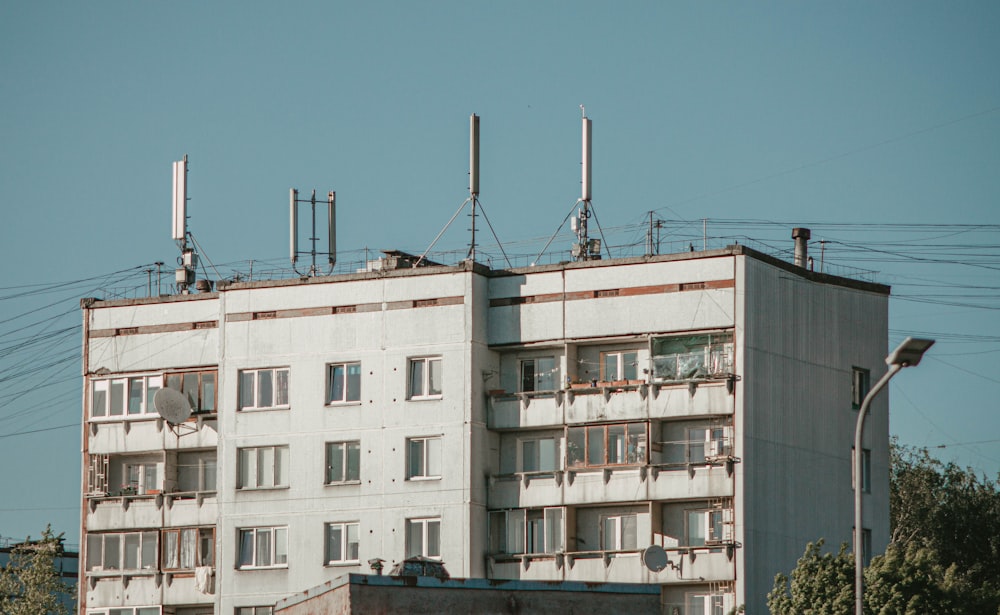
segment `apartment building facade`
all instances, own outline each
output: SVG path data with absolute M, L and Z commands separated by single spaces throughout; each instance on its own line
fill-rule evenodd
M 853 519 L 851 448 L 856 411 L 852 403 L 881 372 L 887 344 L 888 287 L 811 272 L 738 245 L 721 250 L 493 271 L 477 263 L 393 269 L 384 264 L 356 274 L 222 285 L 217 292 L 147 299 L 85 302 L 84 501 L 80 613 L 108 615 L 266 614 L 278 600 L 348 573 L 368 572 L 376 558 L 390 565 L 412 555 L 443 560 L 453 577 L 661 584 L 665 613 L 717 614 L 739 604 L 761 608 L 776 571 L 789 570 L 809 540 L 850 541 Z M 868 424 L 862 481 L 867 494 L 865 536 L 876 551 L 888 542 L 888 420 L 884 396 Z M 162 419 L 151 400 L 164 386 L 183 393 L 194 413 L 179 425 Z

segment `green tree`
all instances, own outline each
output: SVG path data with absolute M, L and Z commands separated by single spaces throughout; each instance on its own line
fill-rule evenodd
M 929 455 L 927 450 L 902 446 L 894 441 L 891 448 L 890 507 L 891 545 L 930 550 L 942 567 L 951 570 L 951 581 L 963 596 L 965 613 L 972 615 L 996 615 L 1000 610 L 1000 492 L 997 483 L 952 463 L 945 464 Z
M 954 567 L 944 570 L 932 550 L 911 545 L 908 549 L 890 546 L 885 555 L 877 556 L 865 570 L 865 612 L 878 615 L 962 615 L 966 613 L 964 596 L 955 576 Z M 807 545 L 790 579 L 782 574 L 776 576 L 774 587 L 768 596 L 768 605 L 772 615 L 854 615 L 854 559 L 844 543 L 837 554 L 822 553 L 823 540 Z
M 37 615 L 46 613 L 57 615 L 69 615 L 70 611 L 60 600 L 60 594 L 70 593 L 73 589 L 63 582 L 56 567 L 56 558 L 62 554 L 62 535 L 54 536 L 51 527 L 47 527 L 40 540 L 32 541 L 30 538 L 23 543 L 12 548 L 9 562 L 0 572 L 0 613 L 7 615 Z
M 772 591 L 768 595 L 768 606 L 772 615 L 854 615 L 854 557 L 847 552 L 847 544 L 842 544 L 837 555 L 821 552 L 825 540 L 821 539 L 815 543 L 809 543 L 790 577 L 779 573 L 776 577 Z
M 893 440 L 891 451 L 890 488 L 890 543 L 884 555 L 875 558 L 865 572 L 865 612 L 880 615 L 915 615 L 919 613 L 978 615 L 1000 615 L 1000 492 L 997 482 L 951 463 L 945 464 L 930 456 L 926 450 L 901 446 Z M 837 555 L 823 554 L 821 541 L 809 544 L 790 577 L 779 573 L 768 597 L 768 605 L 774 615 L 853 615 L 854 587 L 854 560 L 844 544 Z

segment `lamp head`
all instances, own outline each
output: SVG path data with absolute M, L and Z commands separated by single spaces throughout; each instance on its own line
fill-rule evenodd
M 918 365 L 923 355 L 935 342 L 936 340 L 907 337 L 885 360 L 887 365 L 898 365 L 901 367 L 908 367 Z

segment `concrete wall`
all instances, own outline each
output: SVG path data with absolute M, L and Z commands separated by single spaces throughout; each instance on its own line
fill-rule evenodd
M 888 298 L 886 294 L 809 281 L 793 272 L 748 257 L 737 259 L 738 278 L 742 281 L 737 317 L 737 372 L 743 376 L 737 387 L 737 454 L 743 461 L 737 465 L 737 532 L 746 556 L 738 573 L 745 583 L 747 611 L 762 611 L 776 572 L 789 572 L 809 541 L 825 538 L 829 549 L 836 550 L 841 542 L 851 542 L 853 513 L 851 455 L 857 411 L 851 409 L 851 366 L 870 368 L 872 384 L 884 373 L 887 350 Z M 866 497 L 865 526 L 872 529 L 875 552 L 883 551 L 888 539 L 888 396 L 884 393 L 877 398 L 868 421 L 865 442 L 872 451 L 873 494 Z

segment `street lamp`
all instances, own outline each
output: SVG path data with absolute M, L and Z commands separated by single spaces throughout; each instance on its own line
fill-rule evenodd
M 862 520 L 862 438 L 865 420 L 872 400 L 887 384 L 891 378 L 903 368 L 918 365 L 924 353 L 934 344 L 935 340 L 907 337 L 885 360 L 889 369 L 864 397 L 860 408 L 856 427 L 854 449 L 854 474 L 855 520 L 853 542 L 855 562 L 855 571 L 856 615 L 863 615 L 863 593 L 864 589 L 863 572 L 864 567 L 862 541 L 863 537 Z

